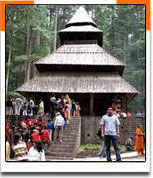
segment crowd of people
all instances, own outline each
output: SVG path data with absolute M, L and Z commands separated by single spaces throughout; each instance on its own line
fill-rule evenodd
M 6 115 L 36 115 L 36 111 L 35 113 L 37 107 L 32 99 L 32 98 L 27 99 L 19 97 L 15 98 L 8 97 L 7 101 L 6 102 Z
M 44 155 L 43 144 L 48 143 L 48 145 L 51 140 L 51 136 L 49 133 L 49 129 L 47 129 L 47 124 L 45 120 L 44 120 L 40 117 L 35 119 L 27 116 L 24 120 L 20 120 L 15 123 L 15 125 L 11 126 L 9 122 L 6 123 L 6 161 L 7 161 L 11 159 L 18 161 L 25 161 L 29 160 L 30 161 L 33 159 L 34 162 L 38 156 L 39 154 L 39 158 L 38 161 L 43 161 L 45 156 Z M 32 157 L 31 159 L 32 149 L 34 153 L 33 158 Z M 37 156 L 36 154 L 37 151 Z
M 44 116 L 44 115 L 48 116 L 50 115 L 53 119 L 55 115 L 54 116 L 55 111 L 63 112 L 65 117 L 68 121 L 70 117 L 71 114 L 74 117 L 79 117 L 81 108 L 78 102 L 73 100 L 74 99 L 70 99 L 69 95 L 61 96 L 57 98 L 56 98 L 54 94 L 53 94 L 49 100 L 43 99 L 45 100 L 41 99 L 37 102 L 33 102 L 35 101 L 30 97 L 31 98 L 24 98 L 18 97 L 14 99 L 9 97 L 6 102 L 6 115 L 19 115 L 32 116 L 37 115 Z
M 136 117 L 143 117 L 144 118 L 145 117 L 145 113 L 140 110 L 136 113 Z
M 118 104 L 114 102 L 113 104 L 112 102 L 112 108 L 113 112 L 117 117 L 122 118 L 131 118 L 132 115 L 131 114 L 129 111 L 125 112 L 123 110 L 119 109 Z
M 6 105 L 6 116 L 13 115 L 25 116 L 18 120 L 14 125 L 10 125 L 10 121 L 6 119 L 6 161 L 13 159 L 17 161 L 46 161 L 45 155 L 44 146 L 49 146 L 53 142 L 58 142 L 62 143 L 63 132 L 67 127 L 70 122 L 70 117 L 79 117 L 81 108 L 78 102 L 76 102 L 67 95 L 56 98 L 55 95 L 52 95 L 48 103 L 49 106 L 47 110 L 45 110 L 45 105 L 43 99 L 40 100 L 38 106 L 31 98 L 27 99 L 18 98 L 14 99 L 8 98 Z M 109 107 L 106 114 L 102 118 L 100 123 L 100 127 L 97 135 L 102 139 L 102 148 L 98 155 L 101 157 L 106 157 L 108 161 L 112 161 L 111 158 L 110 147 L 112 143 L 115 150 L 116 157 L 116 161 L 121 161 L 120 151 L 118 145 L 118 139 L 120 135 L 120 130 L 119 128 L 120 122 L 118 118 L 120 117 L 124 118 L 124 117 L 128 118 L 132 117 L 130 112 L 124 113 L 123 111 L 119 110 L 116 104 L 112 104 L 112 107 Z M 138 126 L 135 132 L 135 141 L 133 144 L 133 138 L 128 138 L 125 143 L 126 148 L 127 146 L 127 151 L 134 150 L 136 149 L 139 155 L 144 155 L 144 134 L 141 126 Z M 47 120 L 46 118 L 51 118 Z
M 130 114 L 132 113 L 128 111 L 126 112 L 121 109 L 120 109 L 119 105 L 121 104 L 118 104 L 114 102 L 113 102 L 111 107 L 112 107 L 114 114 L 118 116 L 118 117 L 130 119 L 132 116 L 139 118 L 137 117 L 144 118 L 145 118 L 145 114 L 142 110 L 138 110 L 134 115 Z
M 24 103 L 21 98 L 17 98 L 16 101 L 20 101 L 20 107 L 15 110 L 16 115 L 20 114 L 25 116 L 12 125 L 10 123 L 6 115 L 6 161 L 13 159 L 17 161 L 45 161 L 45 155 L 44 146 L 49 146 L 53 142 L 58 142 L 62 143 L 62 139 L 63 131 L 67 128 L 67 124 L 69 124 L 71 116 L 78 118 L 80 114 L 80 105 L 75 101 L 70 99 L 68 95 L 64 96 L 66 97 L 61 97 L 56 100 L 55 96 L 51 96 L 50 100 L 52 104 L 52 112 L 54 112 L 54 118 L 49 117 L 49 113 L 44 113 L 44 107 L 43 100 L 41 100 L 37 111 L 37 115 L 34 115 L 36 110 L 35 109 L 35 103 L 30 97 L 29 102 L 30 107 L 25 110 Z M 6 106 L 11 108 L 7 108 L 7 112 L 12 112 L 13 108 L 11 104 Z M 9 97 L 7 104 L 9 103 L 11 99 Z M 47 120 L 46 118 L 52 118 Z

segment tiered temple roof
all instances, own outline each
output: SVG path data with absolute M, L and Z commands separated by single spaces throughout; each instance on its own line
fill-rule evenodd
M 57 70 L 61 68 L 63 69 L 61 70 L 77 71 L 81 70 L 88 71 L 92 71 L 90 70 L 97 71 L 107 71 L 111 70 L 113 72 L 117 72 L 122 75 L 125 65 L 125 64 L 114 57 L 107 52 L 97 44 L 64 44 L 56 50 L 56 51 L 41 59 L 34 63 L 39 71 L 53 70 Z

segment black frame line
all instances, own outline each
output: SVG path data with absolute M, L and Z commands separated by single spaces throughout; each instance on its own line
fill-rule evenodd
M 102 6 L 107 5 L 143 5 L 145 8 L 145 30 L 144 28 L 145 32 L 145 93 L 147 88 L 146 85 L 146 4 L 5 4 L 8 5 L 12 5 L 10 6 L 15 5 L 81 5 L 79 6 L 84 5 L 104 5 Z M 25 164 L 30 163 L 55 163 L 53 162 L 58 163 L 90 163 L 88 162 L 97 163 L 107 163 L 107 161 L 54 161 L 50 160 L 52 161 L 32 161 L 22 162 L 22 163 L 25 163 Z M 123 161 L 119 162 L 113 161 L 109 163 L 113 164 L 122 163 L 122 164 L 127 163 L 145 163 L 147 160 L 146 151 L 147 139 L 145 139 L 145 161 Z M 6 104 L 6 59 L 5 61 L 5 106 Z M 5 7 L 5 41 L 6 39 L 6 5 Z M 8 163 L 21 163 L 17 161 L 6 161 L 6 155 L 5 158 L 5 162 Z M 145 117 L 146 115 L 146 92 L 145 94 Z M 146 125 L 146 119 L 145 122 L 145 135 L 147 135 L 146 132 L 147 132 Z M 5 145 L 5 156 L 6 154 L 6 143 Z M 5 55 L 6 53 L 6 43 L 5 45 Z M 5 118 L 6 116 L 6 106 L 5 108 Z M 5 130 L 5 140 L 6 138 L 6 128 Z M 5 128 L 6 126 L 6 117 L 5 119 Z

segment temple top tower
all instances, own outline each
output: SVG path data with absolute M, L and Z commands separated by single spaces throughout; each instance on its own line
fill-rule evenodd
M 100 46 L 102 46 L 102 41 L 103 35 L 102 31 L 98 29 L 96 24 L 91 18 L 88 14 L 86 10 L 82 7 L 80 7 L 73 16 L 67 24 L 65 29 L 59 31 L 59 35 L 62 46 L 64 44 L 97 44 Z

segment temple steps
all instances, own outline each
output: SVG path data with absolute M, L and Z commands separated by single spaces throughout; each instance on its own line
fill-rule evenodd
M 58 142 L 54 142 L 47 148 L 46 146 L 45 152 L 47 161 L 58 160 L 71 160 L 75 157 L 76 157 L 77 152 L 79 147 L 80 129 L 81 120 L 77 118 L 72 118 L 70 123 L 67 126 L 65 131 L 64 129 L 63 136 L 63 141 L 62 143 Z

